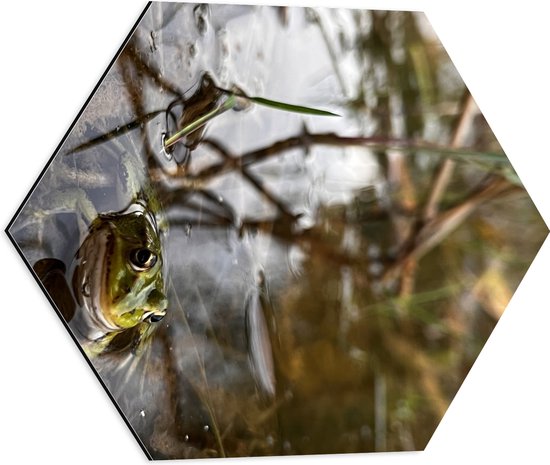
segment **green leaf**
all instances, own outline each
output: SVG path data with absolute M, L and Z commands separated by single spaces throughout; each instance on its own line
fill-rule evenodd
M 243 95 L 237 95 L 249 100 L 257 104 L 272 108 L 291 112 L 323 116 L 341 116 L 339 115 L 328 111 L 302 106 L 298 105 L 294 105 L 276 101 L 267 99 L 260 97 L 250 97 Z
M 196 119 L 169 138 L 164 143 L 164 147 L 168 148 L 181 140 L 186 136 L 200 128 L 217 116 L 232 108 L 236 105 L 236 98 L 231 94 L 221 105 L 209 112 Z
M 241 93 L 237 93 L 220 89 L 228 95 L 226 101 L 218 107 L 196 119 L 166 140 L 163 147 L 168 148 L 181 140 L 186 136 L 203 126 L 211 120 L 230 109 L 239 107 L 239 99 L 243 99 L 261 105 L 280 110 L 306 114 L 325 116 L 341 116 L 327 111 L 303 106 L 294 105 L 267 99 L 260 97 L 250 97 Z

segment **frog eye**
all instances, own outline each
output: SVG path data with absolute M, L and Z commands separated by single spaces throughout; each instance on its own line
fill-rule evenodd
M 132 267 L 135 271 L 145 271 L 153 267 L 156 263 L 157 259 L 157 255 L 153 252 L 147 248 L 140 248 L 132 251 L 130 255 L 130 263 Z

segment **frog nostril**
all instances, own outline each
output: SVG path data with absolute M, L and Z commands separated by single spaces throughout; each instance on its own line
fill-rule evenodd
M 159 322 L 160 321 L 164 318 L 165 314 L 153 314 L 149 317 L 149 321 L 153 323 Z

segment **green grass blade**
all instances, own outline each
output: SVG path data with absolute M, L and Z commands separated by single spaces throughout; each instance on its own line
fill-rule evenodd
M 260 97 L 249 97 L 243 95 L 243 97 L 257 104 L 276 109 L 292 112 L 304 114 L 316 115 L 323 116 L 340 116 L 340 115 L 327 111 L 298 105 L 294 105 L 272 100 L 267 99 Z
M 165 110 L 158 110 L 149 113 L 138 119 L 125 124 L 97 137 L 94 138 L 72 149 L 65 154 L 68 155 L 74 154 L 86 150 L 95 146 L 113 139 L 136 129 L 141 127 L 141 125 L 149 121 L 159 115 L 165 112 Z
M 165 141 L 164 147 L 168 148 L 184 138 L 186 136 L 200 128 L 217 116 L 232 108 L 236 105 L 236 98 L 231 94 L 223 104 L 211 111 L 198 118 L 189 124 Z

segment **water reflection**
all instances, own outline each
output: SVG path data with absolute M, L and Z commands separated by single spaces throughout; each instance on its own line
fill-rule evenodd
M 13 229 L 17 240 L 67 320 L 74 321 L 79 310 L 70 300 L 73 260 L 89 248 L 102 250 L 103 227 L 95 227 L 87 203 L 103 215 L 124 211 L 140 192 L 149 191 L 145 208 L 152 210 L 150 224 L 168 225 L 169 235 L 162 237 L 165 265 L 162 283 L 152 276 L 132 310 L 141 310 L 113 351 L 98 351 L 92 361 L 151 455 L 160 458 L 326 453 L 421 449 L 425 446 L 546 234 L 545 227 L 463 84 L 422 15 L 392 12 L 152 3 L 142 22 L 71 133 Z M 161 142 L 220 105 L 220 89 L 237 88 L 244 93 L 337 112 L 342 118 L 301 115 L 252 104 L 242 111 L 221 113 L 169 149 L 167 158 Z M 132 328 L 156 328 L 146 342 Z M 90 264 L 95 274 L 104 263 L 101 252 Z M 149 321 L 152 315 L 164 315 L 163 292 L 168 302 L 163 321 Z M 145 248 L 161 258 L 155 248 L 131 245 L 134 255 Z M 92 295 L 81 275 L 80 292 Z M 133 227 L 132 240 L 144 236 Z M 59 191 L 81 193 L 59 197 Z M 153 256 L 140 254 L 144 264 Z M 148 304 L 155 290 L 156 305 Z

